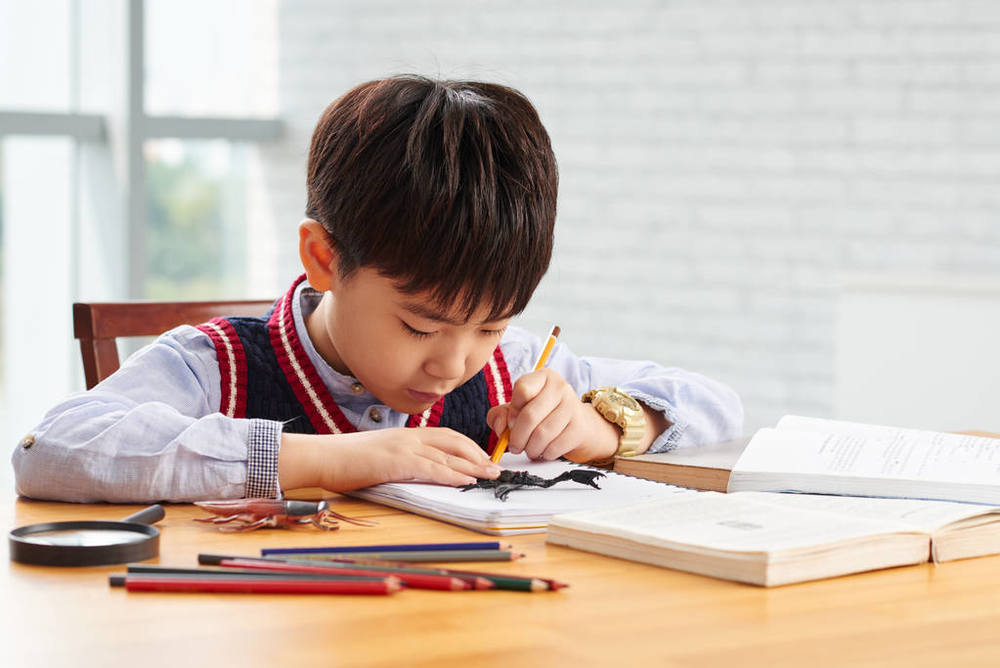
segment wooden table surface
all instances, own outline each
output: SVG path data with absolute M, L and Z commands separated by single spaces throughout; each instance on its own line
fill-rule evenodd
M 945 666 L 1000 665 L 1000 557 L 907 567 L 767 590 L 546 545 L 542 534 L 509 538 L 527 557 L 517 562 L 490 565 L 490 570 L 555 578 L 571 583 L 567 590 L 540 593 L 404 591 L 389 597 L 132 593 L 108 587 L 107 576 L 123 567 L 53 568 L 17 564 L 4 557 L 1 578 L 3 622 L 2 666 L 273 666 L 277 665 L 370 666 L 579 666 L 583 665 L 712 666 Z M 161 537 L 160 565 L 195 566 L 198 552 L 256 555 L 261 547 L 475 540 L 483 536 L 457 527 L 356 500 L 338 498 L 334 507 L 345 514 L 378 520 L 377 528 L 347 527 L 327 534 L 310 529 L 272 530 L 233 535 L 190 520 L 201 513 L 193 505 L 168 506 Z M 119 519 L 139 506 L 77 505 L 18 500 L 7 484 L 0 509 L 6 528 L 56 519 Z

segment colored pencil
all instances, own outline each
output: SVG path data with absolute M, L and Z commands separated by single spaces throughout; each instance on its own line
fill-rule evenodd
M 398 579 L 391 577 L 373 580 L 313 580 L 297 578 L 282 579 L 272 578 L 249 579 L 193 577 L 146 574 L 124 575 L 124 587 L 129 591 L 236 593 L 313 594 L 340 594 L 385 595 L 399 591 L 402 587 Z
M 364 575 L 359 575 L 352 572 L 327 572 L 317 573 L 270 570 L 263 570 L 255 568 L 177 568 L 169 566 L 156 566 L 145 564 L 129 564 L 125 576 L 146 575 L 152 575 L 166 577 L 175 576 L 213 578 L 221 577 L 234 578 L 277 578 L 311 580 L 382 580 L 388 575 L 379 575 L 371 571 L 361 571 Z
M 554 326 L 534 367 L 535 371 L 539 370 L 544 367 L 561 331 L 560 326 Z M 491 460 L 495 463 L 499 462 L 506 450 L 509 441 L 510 433 L 509 429 L 505 429 L 498 441 L 491 456 Z
M 381 562 L 349 563 L 326 562 L 321 565 L 309 561 L 277 560 L 273 558 L 234 557 L 224 558 L 217 562 L 222 567 L 241 569 L 252 568 L 270 570 L 280 568 L 274 564 L 295 567 L 286 569 L 293 572 L 356 572 L 382 576 L 391 575 L 400 577 L 404 584 L 414 588 L 449 589 L 443 586 L 433 586 L 433 580 L 428 580 L 429 585 L 424 587 L 425 578 L 445 579 L 449 584 L 453 579 L 464 583 L 466 589 L 483 590 L 492 589 L 496 586 L 487 578 L 468 575 L 452 575 L 444 573 L 439 569 L 387 566 Z
M 285 555 L 341 553 L 414 551 L 451 550 L 509 550 L 512 546 L 508 544 L 502 544 L 498 541 L 481 541 L 477 542 L 432 543 L 414 544 L 397 544 L 354 546 L 311 547 L 289 548 L 261 548 L 261 556 L 272 556 Z
M 502 586 L 506 583 L 514 585 L 513 589 L 539 591 L 538 582 L 543 583 L 548 590 L 557 590 L 565 588 L 570 585 L 551 579 L 526 576 L 514 576 L 485 572 L 446 568 L 428 567 L 419 570 L 426 572 L 432 572 L 451 575 L 455 577 L 482 577 L 495 583 L 497 589 L 506 589 L 510 587 Z M 395 567 L 406 567 L 405 563 L 385 561 L 381 562 L 369 561 L 345 557 L 329 560 L 341 563 L 358 565 L 378 563 Z
M 558 590 L 570 586 L 552 579 L 530 576 L 520 576 L 428 566 L 419 566 L 402 562 L 374 561 L 344 557 L 327 560 L 322 563 L 323 567 L 370 569 L 384 573 L 401 574 L 405 573 L 445 575 L 462 579 L 492 583 L 494 588 L 521 591 Z M 289 560 L 272 557 L 252 557 L 203 553 L 198 556 L 200 565 L 221 565 L 245 569 L 251 561 L 265 564 L 286 563 L 308 566 L 316 565 L 316 561 L 302 560 Z
M 512 561 L 523 558 L 524 554 L 512 552 L 508 550 L 433 550 L 429 551 L 373 552 L 362 552 L 348 553 L 343 556 L 354 558 L 372 560 L 390 560 L 401 563 L 440 562 L 497 561 Z M 285 553 L 279 556 L 300 560 L 316 561 L 320 562 L 336 558 L 341 555 L 336 553 Z
M 467 581 L 476 589 L 485 589 L 494 588 L 498 590 L 526 591 L 556 590 L 569 586 L 550 579 L 431 567 L 421 567 L 410 564 L 394 562 L 376 562 L 365 560 L 343 558 L 323 562 L 323 567 L 334 568 L 344 568 L 371 569 L 375 572 L 396 574 L 405 580 L 405 574 L 447 575 Z M 237 568 L 247 568 L 252 562 L 265 564 L 286 563 L 307 566 L 314 566 L 316 562 L 280 559 L 273 557 L 252 557 L 203 553 L 198 556 L 199 563 L 205 565 L 218 565 Z
M 263 573 L 320 574 L 335 576 L 343 574 L 365 575 L 379 577 L 396 577 L 406 586 L 410 588 L 446 591 L 459 591 L 473 589 L 472 585 L 463 579 L 441 574 L 421 573 L 402 573 L 386 570 L 357 568 L 282 562 L 278 561 L 270 562 L 260 560 L 240 559 L 222 560 L 220 566 L 259 571 Z
M 376 564 L 390 568 L 394 572 L 406 570 L 417 570 L 421 572 L 444 574 L 462 578 L 467 577 L 479 577 L 491 581 L 497 589 L 506 589 L 522 591 L 537 591 L 542 589 L 557 590 L 570 586 L 552 579 L 529 576 L 513 576 L 504 574 L 436 567 L 414 567 L 402 562 L 378 561 L 342 557 L 324 561 L 325 564 L 336 563 L 359 565 Z

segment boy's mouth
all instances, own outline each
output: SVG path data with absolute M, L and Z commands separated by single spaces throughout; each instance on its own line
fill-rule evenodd
M 407 391 L 411 398 L 419 402 L 432 404 L 437 402 L 441 398 L 441 394 L 421 392 L 413 389 L 408 389 Z

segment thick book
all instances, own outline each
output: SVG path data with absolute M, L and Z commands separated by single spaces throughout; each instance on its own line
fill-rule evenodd
M 694 489 L 723 492 L 727 490 L 730 473 L 750 439 L 748 437 L 735 440 L 702 446 L 684 448 L 664 453 L 645 454 L 628 457 L 617 457 L 613 466 L 616 472 Z
M 762 429 L 755 433 L 735 465 L 729 479 L 728 491 L 774 491 L 883 497 L 931 499 L 1000 505 L 1000 439 L 965 434 L 937 432 L 786 415 L 774 428 Z
M 674 569 L 763 586 L 774 586 L 930 561 L 941 562 L 1000 552 L 1000 508 L 949 502 L 753 492 L 732 493 L 694 492 L 621 507 L 584 511 L 555 516 L 550 520 L 547 539 L 549 543 Z
M 552 515 L 570 511 L 624 505 L 640 501 L 696 493 L 691 491 L 657 482 L 627 476 L 601 470 L 606 476 L 597 480 L 598 489 L 571 481 L 560 482 L 548 488 L 528 487 L 512 490 L 504 501 L 496 497 L 494 489 L 473 489 L 466 491 L 453 487 L 416 482 L 386 483 L 353 491 L 349 495 L 458 525 L 488 534 L 505 535 L 544 532 Z M 566 461 L 532 461 L 522 454 L 507 453 L 499 463 L 506 469 L 521 471 L 549 479 L 571 469 L 583 467 Z

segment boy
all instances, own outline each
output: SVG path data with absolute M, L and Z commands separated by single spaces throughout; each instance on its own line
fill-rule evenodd
M 656 365 L 577 357 L 558 344 L 544 370 L 531 371 L 541 347 L 538 338 L 507 325 L 525 307 L 550 261 L 558 177 L 549 139 L 532 105 L 517 91 L 498 85 L 401 76 L 359 85 L 326 108 L 314 132 L 309 153 L 307 218 L 299 227 L 299 251 L 305 271 L 265 319 L 231 318 L 169 331 L 92 390 L 69 398 L 52 410 L 13 453 L 18 491 L 25 496 L 83 502 L 189 501 L 208 498 L 279 497 L 284 489 L 316 486 L 340 492 L 386 481 L 420 479 L 454 486 L 500 473 L 486 454 L 504 430 L 510 428 L 509 451 L 543 459 L 607 460 L 617 452 L 641 452 L 729 439 L 741 433 L 743 409 L 731 389 L 698 375 Z M 625 407 L 609 420 L 601 415 L 614 405 Z

